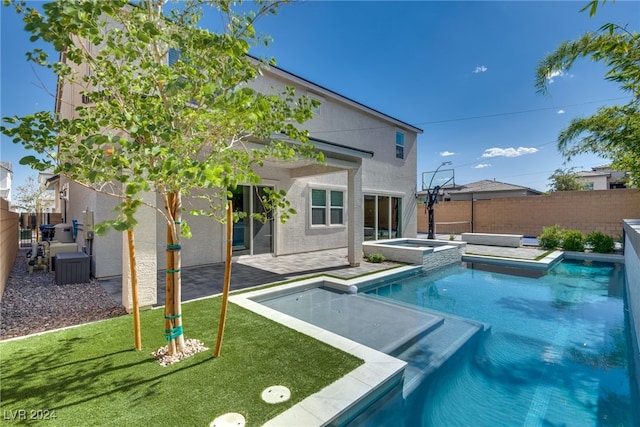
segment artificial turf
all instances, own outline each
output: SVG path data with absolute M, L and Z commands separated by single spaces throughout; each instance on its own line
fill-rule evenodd
M 22 425 L 103 426 L 207 426 L 217 417 L 228 412 L 239 412 L 245 417 L 248 426 L 258 426 L 361 365 L 361 360 L 233 304 L 229 308 L 220 358 L 212 358 L 217 332 L 220 297 L 183 304 L 183 321 L 186 338 L 198 339 L 211 349 L 167 367 L 160 366 L 150 353 L 165 345 L 163 310 L 152 310 L 141 313 L 143 351 L 133 350 L 132 316 L 126 316 L 22 339 L 0 343 L 0 401 L 2 413 L 0 424 Z M 291 400 L 274 405 L 263 402 L 260 397 L 263 390 L 271 385 L 283 385 L 291 389 Z

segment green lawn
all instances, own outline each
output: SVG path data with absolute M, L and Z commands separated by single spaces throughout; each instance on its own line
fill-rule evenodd
M 3 414 L 0 423 L 14 425 L 113 426 L 206 426 L 218 416 L 228 412 L 238 412 L 244 415 L 249 426 L 257 426 L 341 377 L 361 364 L 361 360 L 232 304 L 229 309 L 221 357 L 215 360 L 212 356 L 217 331 L 220 303 L 220 297 L 183 304 L 185 337 L 200 339 L 211 349 L 168 367 L 161 367 L 150 353 L 164 344 L 163 310 L 146 311 L 141 314 L 143 351 L 133 351 L 132 316 L 126 316 L 20 340 L 0 343 L 0 401 Z M 284 385 L 290 388 L 292 396 L 288 402 L 273 405 L 263 402 L 259 395 L 270 385 Z M 56 419 L 36 422 L 28 419 L 32 415 L 55 414 Z M 27 421 L 17 421 L 22 415 L 24 409 Z

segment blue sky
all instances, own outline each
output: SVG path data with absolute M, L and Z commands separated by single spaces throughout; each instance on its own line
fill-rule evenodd
M 418 141 L 418 180 L 423 172 L 434 170 L 444 161 L 451 161 L 458 185 L 482 179 L 492 179 L 546 191 L 549 177 L 558 167 L 574 167 L 579 170 L 606 163 L 606 159 L 588 155 L 577 157 L 567 165 L 556 149 L 557 135 L 573 118 L 592 114 L 601 106 L 627 102 L 629 98 L 614 84 L 603 79 L 605 68 L 600 64 L 581 59 L 569 72 L 552 79 L 549 97 L 537 94 L 534 87 L 534 74 L 538 62 L 565 40 L 572 40 L 610 21 L 637 31 L 640 23 L 640 2 L 618 1 L 601 6 L 594 17 L 579 11 L 587 1 L 488 2 L 434 1 L 391 2 L 375 1 L 307 1 L 282 7 L 276 16 L 269 16 L 258 22 L 257 30 L 274 38 L 269 48 L 255 48 L 253 55 L 274 57 L 279 67 L 389 115 L 423 129 Z M 10 8 L 1 8 L 1 116 L 23 115 L 44 109 L 52 109 L 55 79 L 43 69 L 33 70 L 23 55 L 31 46 L 20 21 Z M 15 190 L 32 171 L 17 163 L 27 153 L 2 135 L 1 161 L 13 162 Z

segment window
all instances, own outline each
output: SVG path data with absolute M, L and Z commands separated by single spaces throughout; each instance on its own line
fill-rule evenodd
M 170 66 L 176 63 L 180 58 L 180 51 L 174 48 L 170 48 L 168 52 L 168 65 Z
M 311 189 L 311 223 L 313 226 L 322 225 L 340 225 L 344 224 L 344 192 L 331 190 L 317 189 Z
M 330 210 L 330 223 L 333 225 L 339 225 L 343 224 L 343 214 L 344 208 L 343 197 L 344 193 L 340 191 L 330 191 L 330 197 L 331 201 Z
M 396 131 L 396 158 L 399 159 L 404 159 L 404 133 L 400 132 L 401 131 Z
M 311 209 L 312 219 L 311 225 L 326 225 L 326 190 L 311 189 L 312 194 L 311 201 L 312 205 Z
M 324 102 L 324 98 L 312 93 L 308 92 L 307 91 L 307 95 L 310 100 L 319 102 L 319 105 L 315 107 L 312 107 L 312 111 L 314 119 L 322 116 L 322 105 Z

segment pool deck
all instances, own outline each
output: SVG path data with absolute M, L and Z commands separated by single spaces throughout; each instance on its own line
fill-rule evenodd
M 231 277 L 231 291 L 251 288 L 267 284 L 285 281 L 323 274 L 345 279 L 398 267 L 397 263 L 384 262 L 380 263 L 371 263 L 364 261 L 357 267 L 349 266 L 346 248 L 328 250 L 275 257 L 270 254 L 249 256 L 245 255 L 233 258 Z M 181 268 L 182 278 L 182 301 L 188 301 L 215 295 L 222 294 L 224 273 L 224 263 L 216 263 L 207 265 Z M 122 303 L 122 287 L 121 276 L 99 280 L 101 285 L 115 301 Z M 157 278 L 157 303 L 153 306 L 163 306 L 165 301 L 165 277 L 164 270 L 159 270 Z
M 364 261 L 357 267 L 351 267 L 348 262 L 346 248 L 328 250 L 275 257 L 270 254 L 234 257 L 232 266 L 231 285 L 232 290 L 246 289 L 262 285 L 323 274 L 346 279 L 389 269 L 398 266 L 395 262 L 371 263 Z M 182 267 L 183 301 L 188 301 L 222 293 L 224 270 L 224 263 L 214 263 L 209 265 L 190 267 Z M 476 261 L 489 261 L 504 257 L 512 262 L 535 262 L 535 258 L 541 255 L 545 251 L 534 247 L 513 248 L 475 245 L 467 245 L 466 252 L 485 257 Z M 120 276 L 98 280 L 102 286 L 114 300 L 121 303 L 122 286 Z M 165 277 L 164 270 L 159 270 L 157 279 L 158 287 L 158 300 L 155 306 L 164 306 L 165 290 Z M 448 236 L 437 236 L 444 241 L 448 240 Z

